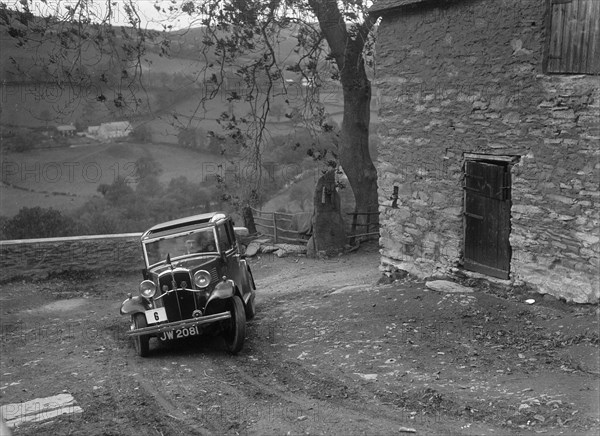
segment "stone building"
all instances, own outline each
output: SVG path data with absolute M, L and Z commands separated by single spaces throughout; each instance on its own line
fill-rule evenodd
M 129 121 L 115 121 L 117 122 L 101 123 L 98 129 L 98 137 L 102 139 L 107 139 L 122 138 L 129 135 L 134 131 Z
M 76 128 L 75 126 L 71 124 L 72 125 L 60 125 L 56 127 L 56 129 L 60 136 L 66 137 L 73 136 L 74 136 L 76 132 Z
M 380 145 L 378 159 L 382 266 L 402 268 L 422 277 L 447 272 L 456 267 L 519 283 L 524 282 L 539 291 L 580 303 L 599 301 L 600 119 L 600 2 L 593 0 L 377 0 L 370 12 L 381 17 L 377 38 L 375 91 L 380 101 Z

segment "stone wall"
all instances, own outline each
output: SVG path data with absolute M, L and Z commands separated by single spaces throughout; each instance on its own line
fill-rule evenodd
M 34 278 L 39 279 L 47 277 L 50 273 L 60 273 L 68 271 L 93 271 L 109 273 L 111 271 L 140 271 L 144 267 L 140 239 L 141 233 L 137 234 L 87 236 L 7 241 L 0 241 L 0 283 L 20 278 Z
M 511 280 L 527 282 L 541 291 L 576 302 L 597 302 L 600 296 L 599 272 L 600 148 L 600 95 L 598 76 L 572 75 L 546 75 L 541 71 L 545 41 L 544 14 L 546 2 L 539 0 L 472 0 L 452 2 L 440 8 L 427 7 L 384 14 L 378 31 L 376 97 L 379 101 L 382 127 L 379 132 L 381 143 L 378 160 L 382 259 L 383 265 L 393 265 L 423 276 L 461 265 L 463 245 L 463 169 L 466 153 L 516 156 L 512 169 L 511 247 Z M 399 191 L 398 208 L 392 208 L 390 199 L 395 186 Z

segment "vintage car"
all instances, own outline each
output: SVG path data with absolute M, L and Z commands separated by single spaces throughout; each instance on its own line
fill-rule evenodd
M 231 217 L 223 213 L 208 213 L 179 219 L 156 225 L 143 233 L 141 240 L 145 267 L 143 271 L 144 278 L 139 287 L 139 296 L 129 296 L 122 304 L 120 313 L 131 317 L 131 327 L 128 334 L 133 336 L 137 353 L 143 357 L 148 356 L 150 337 L 157 337 L 161 342 L 213 332 L 221 334 L 229 351 L 234 354 L 242 349 L 246 333 L 246 321 L 255 315 L 255 285 L 250 268 L 240 251 L 238 236 L 249 234 L 246 228 L 234 226 Z

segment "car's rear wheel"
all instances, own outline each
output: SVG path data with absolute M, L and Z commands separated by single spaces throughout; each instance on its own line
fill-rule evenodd
M 227 349 L 232 354 L 237 354 L 242 348 L 244 343 L 246 332 L 246 315 L 243 303 L 240 297 L 235 294 L 231 299 L 231 304 L 230 308 L 231 314 L 231 319 L 223 335 L 224 337 Z
M 134 342 L 136 351 L 140 357 L 147 357 L 149 353 L 149 341 L 150 339 L 148 335 L 142 335 L 138 336 L 134 336 Z M 132 316 L 132 328 L 137 329 L 147 327 L 147 323 L 145 315 L 141 313 L 137 313 Z

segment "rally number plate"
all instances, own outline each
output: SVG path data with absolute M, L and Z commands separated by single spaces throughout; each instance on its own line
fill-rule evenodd
M 146 319 L 148 324 L 153 324 L 165 321 L 167 321 L 166 311 L 165 308 L 161 307 L 160 308 L 150 309 L 152 310 L 147 310 L 145 313 Z

